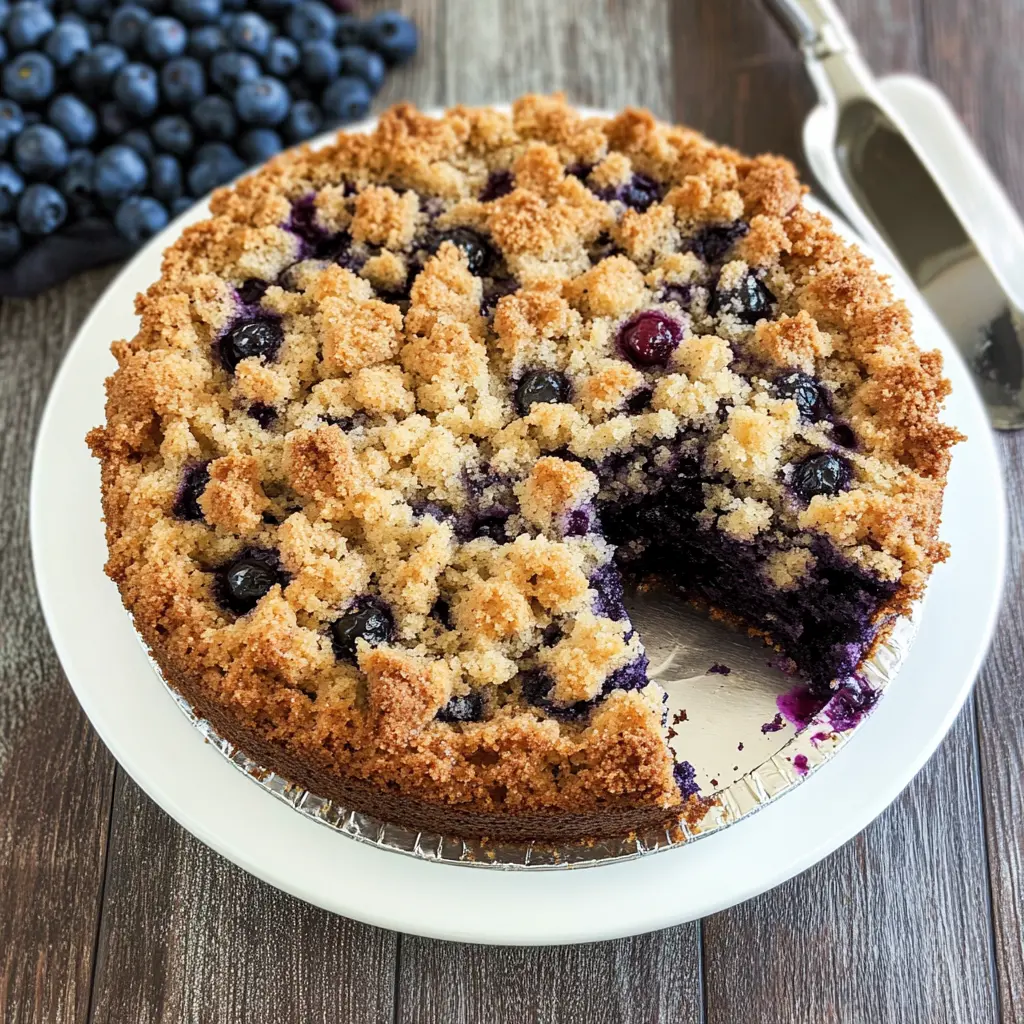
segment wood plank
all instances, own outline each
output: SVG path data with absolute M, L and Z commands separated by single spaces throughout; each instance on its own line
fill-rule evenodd
M 679 1024 L 701 1021 L 701 987 L 695 952 L 697 928 L 689 925 L 629 939 L 585 945 L 539 948 L 517 948 L 461 945 L 402 936 L 397 1021 L 421 1024 L 519 1024 L 524 1021 L 575 1022 L 590 1024 L 637 1024 L 659 1020 Z
M 123 772 L 118 772 L 107 882 L 96 964 L 92 1020 L 96 1024 L 160 1024 L 309 1021 L 377 1024 L 392 1017 L 396 934 L 338 917 L 277 891 L 229 863 L 172 822 Z
M 88 725 L 61 672 L 37 604 L 29 551 L 27 497 L 33 440 L 49 384 L 74 332 L 111 273 L 99 270 L 33 301 L 7 301 L 0 306 L 0 479 L 4 480 L 0 512 L 0 616 L 4 638 L 0 648 L 0 1020 L 13 1023 L 68 1024 L 86 1020 L 113 782 L 113 761 Z
M 1001 437 L 1001 449 L 1006 472 L 1010 523 L 1008 573 L 1003 606 L 992 648 L 978 682 L 977 712 L 994 931 L 994 949 L 1002 1016 L 1006 1023 L 1024 1021 L 1024 434 Z
M 978 682 L 977 711 L 994 928 L 994 946 L 1002 1019 L 1007 1022 L 1024 1021 L 1024 696 L 1024 464 L 1024 434 L 1001 435 L 1000 444 L 1006 476 L 1010 534 L 1004 604 L 991 651 Z M 1020 210 L 1024 205 L 1024 136 L 1018 129 L 1024 115 L 1024 70 L 1018 57 L 1024 44 L 1024 7 L 1009 0 L 981 5 L 965 0 L 945 0 L 940 6 L 925 8 L 924 39 L 928 74 L 944 89 Z
M 708 1022 L 803 1020 L 851 1021 L 993 1020 L 997 1014 L 992 975 L 983 834 L 978 817 L 980 797 L 974 720 L 969 713 L 962 717 L 936 758 L 888 813 L 850 844 L 802 876 L 758 899 L 703 922 Z M 679 113 L 717 138 L 745 149 L 776 149 L 802 164 L 799 128 L 814 99 L 795 51 L 757 6 L 705 2 L 676 5 L 673 33 L 677 51 L 677 76 L 697 75 L 690 85 L 676 81 Z M 848 0 L 842 5 L 877 72 L 920 67 L 924 49 L 918 0 Z
M 586 1021 L 595 1024 L 661 1020 L 683 1023 L 702 1019 L 698 927 L 689 925 L 654 935 L 581 947 L 522 949 L 459 945 L 403 936 L 400 951 L 397 1021 L 436 1024 L 459 1021 Z M 604 2 L 527 0 L 481 3 L 476 0 L 448 0 L 445 20 L 447 64 L 444 102 L 482 103 L 509 100 L 527 91 L 565 91 L 574 102 L 602 107 L 647 106 L 664 118 L 672 115 L 672 80 L 667 39 L 668 0 Z
M 848 845 L 799 877 L 758 898 L 703 922 L 709 1024 L 775 1024 L 779 1021 L 824 1021 L 839 1024 L 997 1021 L 997 1011 L 991 962 L 983 831 L 977 812 L 980 796 L 974 751 L 974 724 L 970 708 L 959 719 L 934 759 L 887 812 Z

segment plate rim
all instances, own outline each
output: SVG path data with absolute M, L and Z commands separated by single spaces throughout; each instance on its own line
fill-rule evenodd
M 101 326 L 106 308 L 130 301 L 140 269 L 187 225 L 206 217 L 209 203 L 202 201 L 171 224 L 130 259 L 99 298 L 70 345 L 51 387 L 35 441 L 30 489 L 30 539 L 37 592 L 49 632 L 73 691 L 104 743 L 149 796 L 186 829 L 218 853 L 277 888 L 327 909 L 371 924 L 442 939 L 490 943 L 549 944 L 616 938 L 677 924 L 735 905 L 796 875 L 851 839 L 897 797 L 939 746 L 967 698 L 988 647 L 1000 607 L 1005 569 L 1007 521 L 1002 479 L 993 434 L 959 357 L 918 296 L 908 291 L 903 275 L 858 239 L 858 243 L 897 283 L 897 292 L 914 306 L 916 339 L 940 344 L 949 376 L 958 378 L 955 407 L 973 421 L 971 438 L 954 456 L 953 471 L 966 466 L 968 452 L 995 472 L 987 481 L 994 499 L 987 529 L 978 532 L 987 545 L 989 592 L 976 604 L 970 653 L 958 672 L 959 683 L 946 696 L 943 712 L 896 770 L 886 772 L 884 792 L 827 833 L 813 836 L 780 867 L 757 873 L 709 896 L 664 901 L 650 908 L 637 899 L 619 900 L 627 915 L 614 920 L 534 914 L 510 924 L 494 907 L 512 911 L 514 902 L 552 894 L 550 882 L 534 884 L 540 878 L 560 880 L 563 890 L 601 891 L 618 876 L 619 888 L 636 890 L 639 874 L 661 873 L 667 878 L 697 851 L 723 851 L 741 844 L 766 820 L 796 816 L 798 803 L 814 803 L 817 794 L 836 785 L 842 773 L 833 764 L 853 764 L 853 755 L 869 742 L 856 739 L 805 782 L 768 807 L 697 843 L 636 860 L 556 873 L 470 871 L 451 865 L 418 861 L 359 844 L 300 817 L 242 777 L 213 750 L 204 750 L 201 737 L 176 709 L 156 678 L 156 705 L 166 700 L 165 717 L 178 723 L 193 773 L 216 779 L 219 788 L 232 793 L 241 785 L 269 806 L 261 807 L 239 790 L 236 798 L 248 809 L 259 806 L 258 817 L 292 835 L 285 845 L 294 857 L 297 844 L 325 845 L 298 823 L 359 851 L 336 849 L 327 860 L 348 860 L 387 880 L 441 870 L 460 871 L 458 886 L 480 890 L 472 902 L 484 913 L 431 916 L 427 906 L 384 905 L 387 882 L 366 901 L 363 886 L 324 888 L 300 882 L 301 872 L 281 870 L 280 850 L 273 856 L 246 848 L 247 825 L 223 807 L 203 806 L 205 790 L 181 794 L 147 760 L 140 738 L 101 699 L 103 683 L 83 671 L 83 651 L 75 649 L 57 581 L 52 563 L 53 522 L 48 520 L 45 488 L 54 438 L 61 436 L 61 399 L 77 389 L 70 376 L 80 363 L 105 357 L 103 377 L 110 371 L 109 335 Z M 96 616 L 114 601 L 128 640 L 138 647 L 133 627 L 112 584 L 101 576 L 104 590 L 85 610 Z M 873 715 L 857 729 L 858 735 L 876 732 L 908 668 L 904 667 Z M 77 441 L 79 472 L 99 477 L 82 441 L 65 430 L 65 440 Z M 849 238 L 853 231 L 810 196 L 809 207 L 826 213 Z M 949 567 L 939 566 L 928 596 L 944 586 Z M 937 602 L 926 598 L 921 625 L 926 626 Z M 921 658 L 920 637 L 907 659 L 914 666 Z M 99 352 L 92 351 L 94 333 L 105 337 Z M 946 522 L 952 494 L 947 486 L 943 515 Z M 464 876 L 493 880 L 467 886 Z M 89 507 L 98 509 L 98 487 Z M 577 882 L 588 875 L 594 883 Z

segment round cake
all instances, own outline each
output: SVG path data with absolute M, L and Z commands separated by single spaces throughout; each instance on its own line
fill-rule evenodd
M 561 841 L 623 834 L 676 819 L 700 800 L 668 744 L 664 700 L 623 602 L 624 589 L 652 579 L 765 638 L 818 693 L 850 677 L 918 596 L 945 550 L 937 535 L 950 448 L 960 436 L 937 418 L 947 390 L 939 354 L 915 347 L 908 314 L 869 261 L 802 204 L 804 189 L 785 159 L 743 156 L 632 108 L 611 119 L 581 116 L 560 97 L 524 96 L 508 112 L 457 107 L 435 118 L 402 104 L 384 113 L 372 134 L 341 134 L 326 147 L 290 151 L 211 199 L 212 217 L 185 230 L 164 255 L 161 278 L 137 299 L 139 334 L 114 344 L 105 423 L 87 438 L 101 464 L 110 574 L 167 681 L 218 731 L 263 765 L 317 794 L 391 822 L 454 836 Z

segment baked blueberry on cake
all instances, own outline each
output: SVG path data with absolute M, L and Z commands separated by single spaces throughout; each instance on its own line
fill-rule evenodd
M 792 166 L 777 157 L 747 158 L 634 109 L 608 120 L 581 117 L 559 98 L 525 97 L 508 113 L 457 107 L 436 120 L 403 105 L 386 112 L 372 135 L 342 135 L 326 149 L 291 151 L 212 200 L 213 217 L 186 230 L 165 254 L 161 278 L 138 301 L 140 333 L 113 346 L 119 367 L 108 383 L 107 421 L 88 438 L 101 463 L 111 576 L 169 682 L 222 733 L 268 767 L 320 794 L 392 821 L 451 834 L 556 839 L 619 834 L 678 816 L 693 787 L 667 745 L 662 696 L 623 603 L 623 585 L 652 575 L 720 615 L 764 636 L 817 688 L 848 678 L 923 590 L 932 567 L 946 555 L 936 536 L 950 449 L 959 435 L 937 419 L 947 388 L 938 354 L 915 348 L 908 314 L 867 260 L 806 208 Z

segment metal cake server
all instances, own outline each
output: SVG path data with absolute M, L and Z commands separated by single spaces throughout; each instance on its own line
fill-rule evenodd
M 827 133 L 827 138 L 816 137 L 813 162 L 829 164 L 817 175 L 839 209 L 876 244 L 886 248 L 914 282 L 962 354 L 987 407 L 992 424 L 999 429 L 1024 428 L 1024 226 L 964 132 L 954 139 L 976 175 L 966 189 L 952 190 L 938 176 L 927 149 L 878 86 L 842 16 L 830 0 L 764 0 L 774 15 L 801 49 L 821 102 L 805 128 L 805 143 L 813 131 Z M 982 190 L 999 211 L 1001 224 L 998 235 L 981 230 L 972 193 Z

